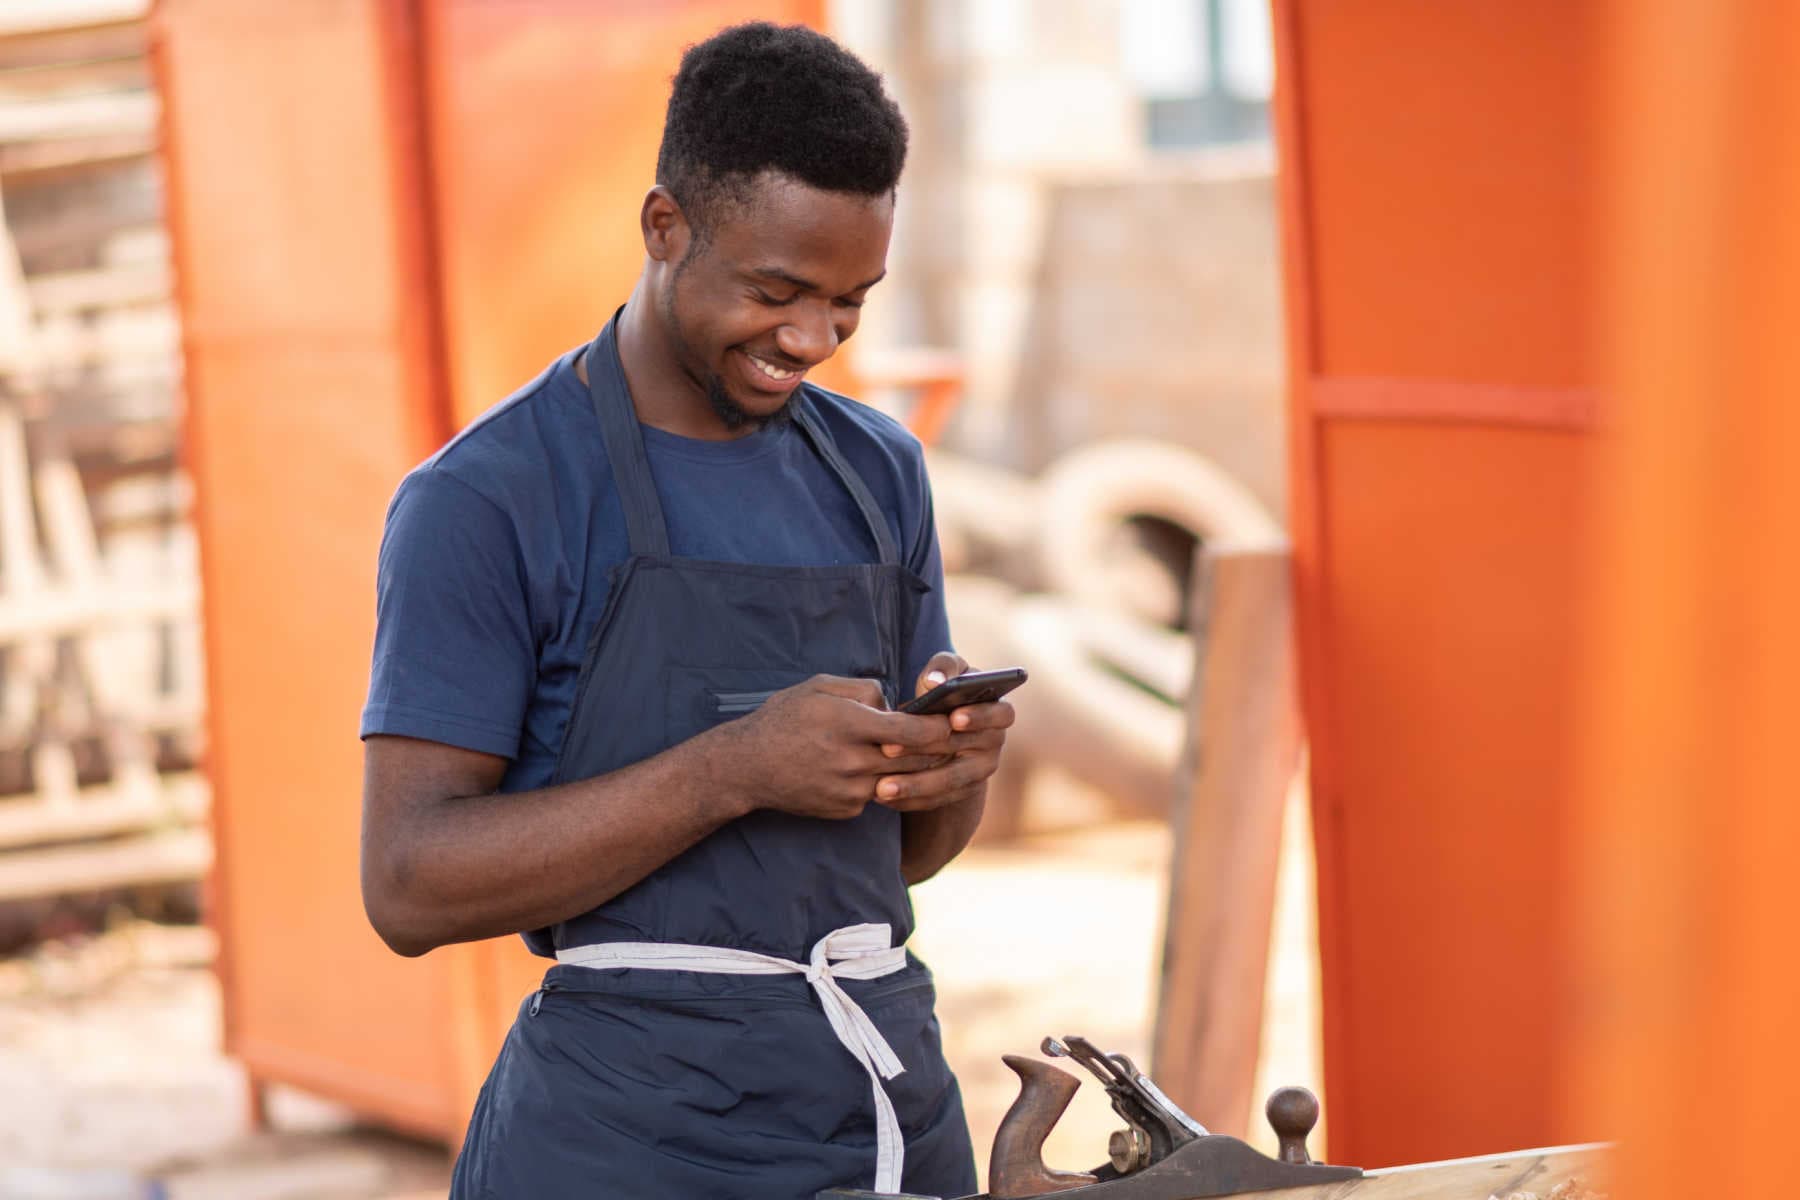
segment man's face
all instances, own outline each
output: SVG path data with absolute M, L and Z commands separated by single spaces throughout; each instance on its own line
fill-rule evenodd
M 865 197 L 818 190 L 771 174 L 755 182 L 745 203 L 725 203 L 714 219 L 709 242 L 677 265 L 663 296 L 663 313 L 682 371 L 700 388 L 727 429 L 779 419 L 808 369 L 829 358 L 856 329 L 866 293 L 883 276 L 893 220 L 893 197 Z

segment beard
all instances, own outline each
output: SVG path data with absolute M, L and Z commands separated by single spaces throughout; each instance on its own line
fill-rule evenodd
M 780 427 L 790 421 L 793 397 L 799 393 L 797 388 L 776 412 L 763 416 L 754 416 L 730 396 L 722 376 L 713 372 L 706 380 L 706 397 L 709 405 L 728 431 L 735 432 L 748 426 L 760 430 Z M 682 323 L 675 310 L 675 291 L 693 256 L 691 252 L 677 268 L 672 286 L 662 295 L 662 315 L 678 358 L 697 360 Z
M 798 394 L 797 388 L 778 410 L 765 416 L 752 415 L 730 396 L 721 377 L 715 374 L 710 378 L 707 391 L 709 405 L 727 429 L 734 432 L 750 425 L 760 431 L 780 427 L 790 422 L 793 396 Z

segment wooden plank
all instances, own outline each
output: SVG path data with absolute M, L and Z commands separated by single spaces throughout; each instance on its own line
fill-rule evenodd
M 116 628 L 190 617 L 198 611 L 199 589 L 190 581 L 166 581 L 156 585 L 130 589 L 47 586 L 25 596 L 0 596 L 0 643 L 10 643 L 36 637 L 68 637 L 88 629 Z
M 0 10 L 0 38 L 68 30 L 91 26 L 142 21 L 149 12 L 149 0 L 9 0 Z
M 138 52 L 100 57 L 90 57 L 17 65 L 0 65 L 0 103 L 30 102 L 53 96 L 84 93 L 148 91 L 150 85 L 148 63 L 140 47 Z
M 1233 1200 L 1491 1200 L 1601 1200 L 1609 1191 L 1611 1147 L 1597 1144 L 1540 1149 L 1368 1171 L 1362 1179 L 1308 1187 L 1238 1194 Z
M 14 69 L 60 65 L 73 62 L 107 60 L 127 57 L 148 56 L 147 29 L 144 22 L 121 23 L 43 30 L 35 33 L 0 36 L 0 69 Z
M 203 775 L 190 771 L 161 776 L 156 793 L 150 795 L 109 784 L 79 789 L 70 803 L 50 805 L 29 796 L 0 800 L 0 849 L 84 840 L 161 829 L 173 824 L 192 824 L 203 820 L 209 808 L 209 792 Z
M 172 304 L 155 307 L 146 306 L 102 311 L 95 320 L 68 319 L 44 322 L 37 339 L 37 356 L 47 376 L 92 367 L 118 367 L 125 364 L 148 371 L 171 371 L 179 350 L 179 330 Z
M 9 227 L 28 276 L 91 266 L 104 260 L 104 244 L 113 236 L 139 230 L 162 231 L 158 212 L 159 200 L 149 161 L 139 164 L 98 164 L 63 181 L 12 177 L 5 180 Z M 6 174 L 8 147 L 0 147 L 0 175 Z
M 91 166 L 138 158 L 147 158 L 155 149 L 154 133 L 148 129 L 118 132 L 105 132 L 37 141 L 0 144 L 0 175 L 16 178 L 38 179 L 58 172 L 67 172 Z
M 106 576 L 83 484 L 60 437 L 41 437 L 40 450 L 34 469 L 39 518 L 49 553 L 60 581 L 80 593 L 104 593 L 122 590 Z M 153 744 L 148 733 L 134 722 L 106 709 L 101 681 L 106 678 L 105 644 L 92 624 L 71 634 L 76 660 L 107 749 L 114 786 L 137 801 L 152 804 L 158 791 Z
M 134 262 L 111 267 L 36 276 L 25 281 L 32 303 L 39 315 L 47 315 L 123 306 L 167 303 L 171 293 L 171 275 L 166 263 Z
M 0 106 L 0 141 L 7 142 L 144 132 L 154 131 L 159 103 L 153 93 L 145 91 L 89 94 L 48 98 Z
M 89 484 L 96 523 L 103 535 L 132 528 L 149 527 L 165 531 L 176 522 L 184 521 L 192 503 L 192 487 L 188 477 L 171 467 L 163 471 L 139 474 L 133 477 L 117 477 L 97 482 L 83 473 Z
M 37 544 L 23 419 L 14 403 L 0 403 L 0 608 L 37 605 L 44 583 L 44 571 Z M 38 635 L 15 639 L 1 638 L 9 647 L 7 669 L 0 679 L 0 725 L 9 730 L 36 730 L 40 689 L 54 664 L 54 644 Z M 25 318 L 8 323 L 6 298 L 16 293 L 6 286 L 8 266 L 16 266 L 0 224 L 0 342 L 14 342 L 0 356 L 0 366 L 23 361 L 30 349 L 23 339 Z M 67 746 L 39 745 L 33 751 L 33 773 L 47 795 L 55 796 L 72 785 L 74 770 Z
M 1292 648 L 1290 559 L 1284 547 L 1202 556 L 1192 617 L 1202 660 L 1189 710 L 1188 742 L 1173 819 L 1175 837 L 1159 999 L 1152 1055 L 1156 1080 L 1175 1100 L 1211 1128 L 1243 1137 L 1251 1118 L 1284 803 L 1300 760 L 1300 733 Z
M 194 829 L 121 838 L 111 841 L 0 854 L 0 902 L 58 895 L 77 895 L 125 887 L 192 882 L 202 879 L 212 860 L 212 843 L 205 830 Z
M 25 286 L 22 265 L 5 222 L 5 206 L 0 202 L 0 371 L 12 376 L 11 389 L 15 395 L 33 391 L 38 381 L 36 376 L 35 321 L 31 299 Z M 16 428 L 6 436 L 19 439 L 16 449 L 9 447 L 6 470 L 17 473 L 25 468 L 21 415 L 14 411 L 7 419 Z M 23 483 L 9 480 L 8 487 L 23 487 Z M 21 482 L 25 476 L 16 475 Z
M 44 572 L 35 528 L 24 424 L 16 405 L 0 402 L 0 569 L 4 590 L 0 592 L 9 602 L 28 596 L 44 584 Z
M 98 543 L 88 509 L 82 481 L 73 463 L 61 446 L 50 446 L 51 439 L 39 436 L 40 451 L 33 466 L 33 480 L 37 501 L 39 522 L 51 561 L 60 580 L 77 588 L 93 588 L 104 584 Z
M 44 602 L 45 572 L 37 541 L 24 422 L 16 404 L 0 402 L 0 612 L 38 609 Z M 45 685 L 55 664 L 54 642 L 29 625 L 13 637 L 0 636 L 9 649 L 7 669 L 0 681 L 0 723 L 9 729 L 35 729 L 38 721 L 40 688 Z M 49 794 L 57 794 L 71 786 L 75 768 L 66 746 L 43 744 L 34 749 L 34 775 Z M 6 297 L 13 292 L 5 287 L 9 245 L 0 245 L 0 340 L 5 338 Z M 19 361 L 28 355 L 29 343 L 19 342 L 0 361 Z M 24 330 L 22 321 L 15 331 Z
M 38 804 L 53 812 L 63 811 L 73 804 L 78 793 L 78 770 L 73 747 L 63 728 L 53 728 L 49 730 L 34 729 L 35 742 L 31 748 L 32 775 Z
M 159 415 L 152 406 L 134 402 L 115 411 L 103 407 L 96 411 L 69 411 L 59 408 L 52 418 L 67 436 L 73 453 L 90 488 L 101 489 L 122 478 L 165 473 L 176 468 L 177 431 L 166 403 Z

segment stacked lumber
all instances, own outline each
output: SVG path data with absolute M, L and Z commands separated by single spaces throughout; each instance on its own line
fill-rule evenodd
M 179 353 L 155 149 L 157 110 L 147 59 L 146 0 L 12 0 L 0 9 L 0 469 L 0 905 L 195 881 L 209 864 L 206 788 L 198 773 L 203 715 L 196 550 L 188 513 L 189 486 L 178 465 Z

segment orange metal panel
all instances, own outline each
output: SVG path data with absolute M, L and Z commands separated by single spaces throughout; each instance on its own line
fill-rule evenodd
M 1598 420 L 1598 398 L 1591 390 L 1578 388 L 1536 388 L 1480 383 L 1344 377 L 1317 377 L 1308 384 L 1313 413 L 1318 417 L 1378 419 L 1420 422 L 1448 421 L 1592 431 Z
M 1419 0 L 1373 0 L 1353 5 L 1276 0 L 1277 109 L 1288 324 L 1296 599 L 1318 849 L 1326 1072 L 1332 1157 L 1373 1166 L 1557 1141 L 1554 1043 L 1561 995 L 1556 956 L 1563 846 L 1558 815 L 1568 802 L 1570 652 L 1577 643 L 1577 552 L 1591 446 L 1574 432 L 1591 423 L 1587 354 L 1590 19 L 1578 7 L 1537 0 L 1505 5 L 1442 5 Z
M 457 421 L 463 424 L 534 376 L 551 357 L 593 335 L 629 293 L 645 257 L 638 221 L 643 195 L 652 186 L 669 86 L 683 48 L 730 24 L 753 18 L 822 24 L 822 0 L 669 0 L 663 3 L 546 0 L 503 6 L 487 0 L 428 0 L 426 27 L 430 108 L 450 386 Z
M 1583 1067 L 1569 1096 L 1571 1112 L 1625 1139 L 1616 1194 L 1656 1200 L 1701 1196 L 1782 1197 L 1793 1192 L 1790 1146 L 1800 1060 L 1800 966 L 1794 925 L 1800 910 L 1800 761 L 1794 750 L 1800 671 L 1800 544 L 1800 343 L 1794 335 L 1800 288 L 1800 8 L 1783 0 L 1722 0 L 1706 5 L 1646 0 L 1608 9 L 1610 161 L 1617 165 L 1610 192 L 1607 383 L 1620 402 L 1620 435 L 1606 475 L 1595 576 L 1601 638 L 1592 697 L 1595 720 L 1580 809 L 1583 997 L 1570 1043 Z
M 627 294 L 641 261 L 637 208 L 652 175 L 669 80 L 683 45 L 750 16 L 821 23 L 822 3 L 484 3 L 479 0 L 336 0 L 318 5 L 165 0 L 156 11 L 155 35 L 189 390 L 189 458 L 199 484 L 218 853 L 209 911 L 220 934 L 228 1046 L 257 1076 L 305 1086 L 399 1127 L 455 1138 L 520 997 L 536 985 L 544 964 L 507 938 L 404 961 L 383 948 L 363 917 L 356 878 L 361 754 L 353 732 L 367 679 L 375 558 L 384 510 L 397 480 L 464 421 L 529 378 L 550 356 L 592 332 Z
M 1445 4 L 1440 0 L 1364 0 L 1358 3 L 1298 2 L 1299 78 L 1294 81 L 1307 130 L 1297 163 L 1305 173 L 1318 373 L 1481 381 L 1538 386 L 1579 386 L 1590 380 L 1585 326 L 1589 287 L 1586 254 L 1594 166 L 1586 101 L 1592 54 L 1592 5 L 1553 0 Z
M 374 560 L 384 509 L 398 476 L 448 431 L 432 387 L 431 317 L 419 289 L 424 247 L 412 219 L 419 187 L 405 135 L 417 123 L 394 79 L 405 71 L 392 4 L 243 5 L 233 0 L 169 0 L 156 11 L 155 34 L 186 364 L 188 457 L 198 485 L 197 521 L 202 545 L 218 868 L 209 910 L 220 932 L 228 1047 L 258 1075 L 314 1085 L 408 1127 L 441 1132 L 452 1121 L 443 962 L 399 960 L 381 945 L 362 916 L 357 879 L 360 755 L 354 727 L 367 679 Z
M 1325 995 L 1344 1021 L 1328 1066 L 1334 1155 L 1347 1161 L 1388 1163 L 1555 1142 L 1557 948 L 1562 921 L 1560 814 L 1567 809 L 1579 540 L 1589 451 L 1581 438 L 1557 432 L 1343 422 L 1326 434 L 1321 479 L 1330 560 L 1323 585 L 1331 611 L 1325 685 L 1331 697 L 1335 755 L 1317 800 L 1334 807 L 1335 840 L 1326 848 L 1339 865 L 1338 918 Z

